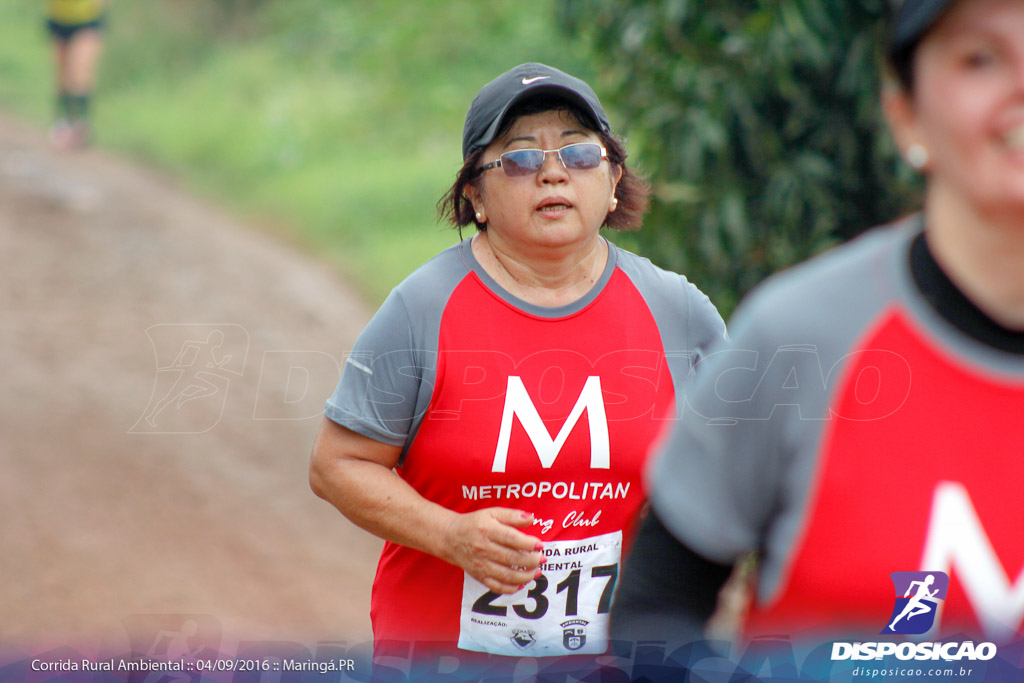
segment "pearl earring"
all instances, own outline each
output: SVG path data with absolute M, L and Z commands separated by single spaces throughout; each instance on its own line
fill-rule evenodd
M 475 215 L 477 222 L 484 222 L 484 217 L 482 213 L 477 211 Z
M 916 143 L 909 146 L 905 152 L 907 161 L 912 167 L 920 171 L 926 166 L 929 160 L 929 155 L 927 149 L 921 145 Z
M 611 202 L 611 211 L 614 211 L 617 207 L 618 203 L 618 199 L 613 197 L 612 201 Z

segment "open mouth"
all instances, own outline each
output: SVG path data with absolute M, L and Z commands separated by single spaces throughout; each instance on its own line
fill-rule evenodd
M 570 209 L 571 205 L 558 203 L 559 204 L 550 204 L 542 206 L 538 210 L 542 212 L 550 212 Z

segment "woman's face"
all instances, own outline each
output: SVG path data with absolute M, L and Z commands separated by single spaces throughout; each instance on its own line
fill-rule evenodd
M 475 187 L 467 187 L 467 193 L 477 212 L 484 214 L 489 237 L 505 240 L 523 247 L 560 247 L 580 243 L 595 236 L 613 205 L 614 192 L 622 170 L 605 160 L 593 169 L 565 169 L 556 154 L 547 154 L 542 168 L 534 174 L 510 178 L 500 167 L 485 171 Z M 517 149 L 555 150 L 573 143 L 601 141 L 598 135 L 582 126 L 570 113 L 563 111 L 549 111 L 522 116 L 515 120 L 506 134 L 487 147 L 481 161 L 481 165 L 495 161 L 503 153 Z
M 958 3 L 921 42 L 916 53 L 914 93 L 894 96 L 899 101 L 888 109 L 897 139 L 904 147 L 920 143 L 928 152 L 929 190 L 952 191 L 980 211 L 1003 210 L 1024 211 L 1024 3 L 1019 0 L 965 0 Z

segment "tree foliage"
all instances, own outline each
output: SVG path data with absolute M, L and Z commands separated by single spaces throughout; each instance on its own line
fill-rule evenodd
M 559 20 L 571 35 L 582 36 L 591 47 L 601 75 L 595 87 L 623 125 L 631 150 L 656 187 L 652 211 L 636 245 L 660 264 L 685 273 L 727 313 L 738 299 L 764 277 L 877 224 L 892 220 L 913 206 L 917 182 L 899 159 L 884 126 L 879 105 L 880 73 L 879 49 L 885 0 L 613 0 L 561 0 Z

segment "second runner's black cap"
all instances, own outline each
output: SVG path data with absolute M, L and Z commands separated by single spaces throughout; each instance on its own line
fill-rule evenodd
M 894 12 L 894 17 L 890 25 L 886 42 L 886 54 L 893 63 L 898 63 L 906 57 L 954 4 L 958 0 L 904 0 Z

